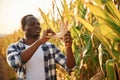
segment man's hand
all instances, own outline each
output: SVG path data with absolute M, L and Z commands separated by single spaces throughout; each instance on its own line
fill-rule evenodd
M 70 31 L 67 31 L 65 35 L 64 35 L 62 39 L 63 39 L 64 42 L 66 47 L 68 48 L 72 46 L 72 39 Z
M 46 42 L 51 38 L 47 36 L 54 35 L 55 35 L 55 33 L 52 29 L 48 28 L 50 29 L 45 30 L 42 35 L 40 39 L 41 42 L 44 43 Z
M 72 71 L 72 70 L 76 64 L 75 61 L 75 60 L 72 49 L 72 38 L 70 32 L 71 31 L 67 31 L 63 38 L 62 38 L 65 44 L 66 48 L 65 50 L 67 58 L 66 60 L 66 64 L 68 71 L 68 72 Z

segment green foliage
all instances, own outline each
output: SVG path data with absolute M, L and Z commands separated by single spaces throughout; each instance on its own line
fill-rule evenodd
M 77 65 L 77 69 L 75 71 L 73 75 L 75 76 L 77 80 L 81 79 L 82 80 L 89 80 L 92 76 L 95 77 L 99 71 L 102 71 L 102 76 L 98 75 L 100 76 L 99 79 L 104 79 L 110 77 L 108 76 L 105 77 L 106 73 L 107 69 L 105 69 L 105 66 L 107 66 L 106 61 L 110 59 L 115 59 L 119 64 L 120 53 L 119 55 L 118 46 L 115 44 L 118 44 L 120 40 L 120 29 L 119 24 L 120 26 L 120 19 L 119 21 L 120 16 L 119 12 L 114 3 L 112 0 L 94 0 L 86 2 L 83 0 L 75 0 L 69 4 L 69 8 L 65 0 L 63 0 L 63 2 L 61 1 L 63 9 L 63 11 L 60 11 L 57 5 L 56 6 L 61 19 L 56 19 L 65 22 L 63 21 L 68 21 L 68 22 L 71 26 L 70 30 L 73 38 L 73 49 Z M 58 21 L 52 21 L 55 23 L 59 25 L 60 24 L 56 23 Z M 99 47 L 100 43 L 102 46 L 103 47 Z M 58 44 L 59 47 L 62 44 Z M 50 28 L 54 29 L 53 27 Z M 48 17 L 47 17 L 48 19 L 50 18 Z M 49 23 L 51 21 L 50 19 Z M 100 48 L 98 50 L 98 47 Z M 91 64 L 92 66 L 92 67 L 90 66 Z M 119 69 L 119 67 L 116 68 Z M 55 41 L 54 43 L 56 43 Z M 114 68 L 113 70 L 115 70 Z M 98 79 L 97 77 L 96 79 Z M 54 1 L 55 3 L 55 0 Z
M 57 70 L 57 71 L 59 78 L 60 79 L 64 78 L 66 80 L 104 80 L 106 79 L 111 80 L 115 80 L 120 79 L 120 52 L 120 26 L 120 14 L 118 8 L 116 8 L 116 5 L 120 5 L 119 0 L 115 0 L 115 5 L 112 0 L 91 0 L 87 2 L 84 1 L 86 0 L 78 0 L 70 1 L 70 4 L 67 4 L 66 0 L 61 0 L 61 2 L 63 10 L 61 11 L 59 7 L 57 5 L 55 0 L 53 0 L 53 7 L 52 12 L 50 12 L 46 14 L 40 9 L 39 9 L 45 23 L 41 24 L 42 28 L 43 28 L 42 31 L 48 28 L 54 29 L 52 30 L 56 32 L 56 33 L 60 31 L 60 26 L 59 22 L 61 21 L 64 22 L 68 22 L 69 29 L 71 33 L 73 40 L 73 44 L 72 46 L 74 54 L 76 61 L 76 69 L 71 74 L 71 76 L 65 73 L 59 66 Z M 11 43 L 16 41 L 23 36 L 23 32 L 21 30 L 19 31 L 0 39 L 1 43 L 0 44 L 0 48 L 1 54 L 3 54 L 5 60 L 5 50 L 7 46 Z M 55 44 L 64 52 L 64 45 L 61 40 L 62 39 L 56 39 L 54 38 L 50 40 L 50 41 Z M 7 71 L 10 70 L 9 74 L 15 73 L 8 68 Z M 55 16 L 56 12 L 54 10 L 55 6 L 57 10 L 57 17 Z M 9 76 L 11 79 L 14 78 L 12 75 Z

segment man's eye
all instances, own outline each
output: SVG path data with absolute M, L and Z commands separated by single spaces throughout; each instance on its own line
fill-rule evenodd
M 38 23 L 36 24 L 40 26 L 40 23 Z

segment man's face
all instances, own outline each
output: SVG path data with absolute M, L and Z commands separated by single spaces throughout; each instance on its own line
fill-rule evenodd
M 41 35 L 40 34 L 41 29 L 40 24 L 38 20 L 37 18 L 36 20 L 36 18 L 32 16 L 28 16 L 26 19 L 25 33 L 26 36 L 29 37 L 33 38 L 37 38 Z

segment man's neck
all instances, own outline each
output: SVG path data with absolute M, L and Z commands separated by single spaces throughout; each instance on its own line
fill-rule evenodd
M 40 38 L 24 38 L 24 42 L 26 45 L 30 45 L 34 43 L 35 41 L 39 39 Z

